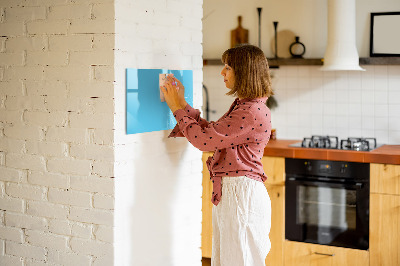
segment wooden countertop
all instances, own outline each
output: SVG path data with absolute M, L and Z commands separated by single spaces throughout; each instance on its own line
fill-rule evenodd
M 400 164 L 400 145 L 383 145 L 369 152 L 363 151 L 341 150 L 311 148 L 291 147 L 289 145 L 302 141 L 300 140 L 270 140 L 264 151 L 264 156 L 271 156 L 291 158 L 311 159 L 322 160 L 347 161 L 358 162 L 373 163 L 396 164 Z

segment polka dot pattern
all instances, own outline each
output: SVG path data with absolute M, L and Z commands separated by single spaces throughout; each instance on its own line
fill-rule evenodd
M 217 122 L 209 122 L 200 117 L 200 111 L 193 108 L 187 104 L 185 110 L 179 109 L 174 114 L 178 124 L 172 131 L 169 137 L 186 137 L 190 142 L 194 146 L 202 151 L 215 151 L 214 155 L 207 160 L 207 166 L 210 172 L 210 178 L 213 184 L 213 190 L 212 201 L 214 205 L 217 205 L 221 199 L 222 194 L 221 187 L 221 181 L 224 176 L 246 176 L 252 179 L 264 182 L 267 178 L 264 172 L 261 162 L 264 149 L 269 140 L 269 134 L 271 127 L 270 111 L 266 106 L 267 97 L 264 98 L 235 100 L 228 111 Z

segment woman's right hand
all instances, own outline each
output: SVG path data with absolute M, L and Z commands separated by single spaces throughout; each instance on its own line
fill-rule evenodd
M 170 78 L 171 82 L 176 82 L 178 89 L 179 87 L 178 93 L 180 105 L 184 108 L 186 107 L 187 103 L 185 99 L 185 89 L 182 83 L 178 79 L 173 76 L 174 77 L 170 77 L 168 75 L 168 78 Z

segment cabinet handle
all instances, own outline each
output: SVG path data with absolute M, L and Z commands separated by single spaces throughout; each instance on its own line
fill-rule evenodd
M 314 252 L 314 254 L 318 255 L 331 256 L 335 256 L 335 254 L 330 254 L 324 253 Z

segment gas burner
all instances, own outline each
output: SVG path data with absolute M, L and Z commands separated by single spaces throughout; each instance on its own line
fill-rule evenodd
M 312 148 L 321 148 L 338 149 L 338 145 L 339 145 L 338 141 L 338 137 L 334 136 L 320 136 L 314 135 L 310 138 L 304 138 L 301 144 L 301 147 Z
M 304 138 L 302 142 L 298 142 L 288 146 L 296 147 L 309 148 L 334 149 L 348 150 L 361 151 L 370 151 L 382 145 L 377 145 L 376 138 L 371 138 L 351 137 L 341 140 L 339 145 L 338 137 L 334 136 L 323 136 L 313 135 L 312 137 L 308 137 Z
M 349 139 L 345 139 L 341 140 L 341 143 L 340 148 L 346 150 L 366 151 L 369 151 L 376 148 L 377 146 L 376 138 L 347 138 Z

